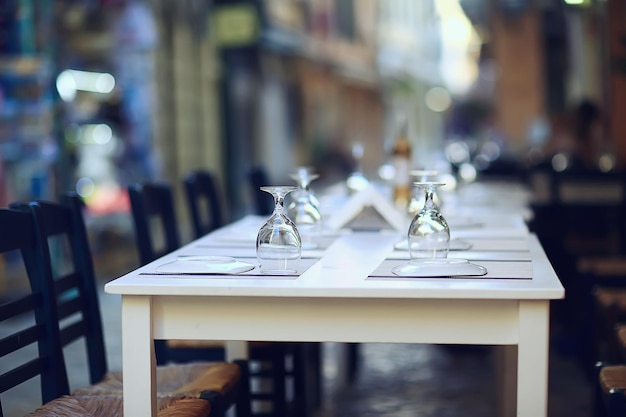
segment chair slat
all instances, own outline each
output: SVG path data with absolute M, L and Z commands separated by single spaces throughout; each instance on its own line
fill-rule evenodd
M 8 390 L 41 374 L 41 370 L 45 367 L 47 358 L 41 356 L 32 359 L 15 368 L 11 369 L 0 376 L 0 393 L 6 392 Z
M 35 324 L 18 332 L 11 335 L 7 336 L 0 340 L 0 358 L 32 344 L 37 342 L 41 336 L 41 332 L 44 332 L 43 326 Z
M 61 277 L 57 277 L 55 280 L 55 292 L 57 296 L 58 296 L 66 292 L 75 288 L 79 287 L 80 277 L 77 272 L 73 272 L 65 275 Z
M 36 297 L 32 294 L 26 294 L 21 298 L 14 300 L 9 301 L 6 303 L 0 306 L 0 321 L 2 321 L 19 316 L 26 313 L 34 310 L 36 303 Z

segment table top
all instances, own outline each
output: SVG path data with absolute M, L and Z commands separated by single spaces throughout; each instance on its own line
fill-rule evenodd
M 106 284 L 105 291 L 111 294 L 161 296 L 294 297 L 355 298 L 462 299 L 498 299 L 541 300 L 558 299 L 564 297 L 564 290 L 536 236 L 525 231 L 515 219 L 502 217 L 496 227 L 469 228 L 463 231 L 463 237 L 470 239 L 495 239 L 495 243 L 516 241 L 526 248 L 529 255 L 526 260 L 520 260 L 519 253 L 509 259 L 500 251 L 481 251 L 486 258 L 490 252 L 504 258 L 505 271 L 496 277 L 409 278 L 392 276 L 374 279 L 369 277 L 385 260 L 394 258 L 394 246 L 404 237 L 403 233 L 391 230 L 358 232 L 341 231 L 326 237 L 332 243 L 325 249 L 303 250 L 303 260 L 313 264 L 298 277 L 286 277 L 250 275 L 156 275 L 156 270 L 160 265 L 174 261 L 181 255 L 224 255 L 239 253 L 238 257 L 255 264 L 254 237 L 263 219 L 256 216 L 249 216 L 186 245 L 178 250 Z M 519 265 L 528 267 L 529 262 L 533 271 L 528 279 L 510 279 L 509 273 Z M 463 251 L 453 257 L 462 257 Z

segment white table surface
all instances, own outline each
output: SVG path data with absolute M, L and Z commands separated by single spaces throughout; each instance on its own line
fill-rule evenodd
M 564 291 L 535 235 L 514 233 L 513 239 L 526 239 L 532 263 L 532 279 L 504 279 L 464 278 L 366 279 L 394 250 L 394 245 L 403 235 L 394 231 L 341 233 L 327 250 L 313 252 L 322 257 L 297 279 L 277 279 L 272 277 L 161 275 L 148 275 L 160 265 L 182 255 L 210 255 L 221 239 L 230 237 L 230 243 L 239 241 L 243 248 L 254 244 L 250 237 L 254 235 L 259 219 L 250 216 L 214 234 L 203 237 L 164 257 L 106 284 L 105 292 L 122 295 L 122 315 L 125 415 L 144 416 L 156 415 L 155 400 L 153 339 L 206 339 L 236 341 L 293 341 L 482 344 L 517 346 L 517 368 L 504 369 L 511 375 L 517 374 L 517 417 L 545 417 L 547 412 L 548 336 L 549 300 L 563 298 Z M 473 238 L 495 238 L 486 227 L 464 235 Z M 245 349 L 229 353 L 230 355 L 246 355 Z M 231 342 L 231 346 L 241 349 L 242 343 Z

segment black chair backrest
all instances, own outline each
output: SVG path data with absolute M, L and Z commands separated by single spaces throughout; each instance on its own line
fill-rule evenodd
M 90 382 L 93 384 L 101 381 L 108 370 L 103 330 L 99 306 L 98 295 L 90 246 L 84 219 L 84 203 L 76 193 L 70 193 L 62 196 L 59 203 L 44 201 L 31 202 L 29 205 L 33 210 L 39 238 L 44 241 L 50 251 L 48 256 L 44 256 L 40 261 L 48 264 L 53 276 L 62 347 L 64 347 L 77 340 L 84 338 L 87 353 Z
M 274 209 L 274 202 L 272 196 L 268 193 L 261 190 L 259 187 L 271 185 L 269 179 L 268 175 L 265 169 L 261 167 L 253 167 L 248 173 L 248 178 L 251 188 L 252 195 L 255 214 L 262 215 L 270 215 Z
M 150 262 L 180 247 L 180 241 L 175 210 L 173 192 L 171 186 L 166 183 L 142 183 L 128 186 L 128 190 L 137 246 L 139 254 L 139 260 L 142 265 Z
M 220 227 L 224 224 L 220 195 L 216 181 L 212 173 L 204 170 L 197 170 L 189 173 L 184 179 L 184 183 L 187 203 L 189 210 L 192 223 L 194 236 L 198 238 Z
M 33 215 L 30 211 L 21 211 L 3 208 L 0 211 L 0 253 L 11 257 L 20 252 L 31 289 L 24 294 L 14 295 L 0 304 L 0 321 L 3 325 L 3 336 L 0 342 L 0 356 L 3 361 L 3 371 L 0 377 L 0 394 L 39 375 L 41 384 L 41 398 L 44 403 L 61 396 L 69 394 L 69 385 L 61 347 L 56 308 L 54 301 L 51 271 L 39 261 L 47 252 L 48 248 L 43 246 L 36 236 L 36 227 Z M 36 356 L 21 355 L 33 344 L 38 344 Z M 0 417 L 3 409 L 0 404 Z

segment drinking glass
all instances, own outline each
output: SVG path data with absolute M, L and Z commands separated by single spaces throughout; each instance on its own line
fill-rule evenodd
M 483 267 L 472 263 L 464 259 L 447 259 L 450 243 L 450 231 L 449 226 L 434 200 L 436 190 L 445 184 L 438 182 L 417 182 L 413 184 L 424 190 L 425 198 L 423 207 L 415 216 L 410 225 L 407 238 L 411 262 L 394 267 L 393 273 L 402 276 L 428 276 L 485 275 L 488 271 Z
M 292 194 L 293 200 L 288 206 L 287 211 L 287 215 L 296 225 L 302 238 L 304 247 L 315 247 L 314 238 L 321 234 L 322 226 L 322 216 L 319 207 L 319 202 L 310 188 L 309 184 L 320 176 L 313 173 L 308 169 L 302 168 L 290 176 L 298 183 L 298 187 Z
M 450 234 L 450 230 L 447 222 L 443 216 L 434 200 L 436 189 L 445 184 L 434 182 L 416 182 L 413 184 L 420 188 L 424 191 L 425 197 L 423 206 L 414 217 L 409 227 L 408 234 L 408 244 L 411 260 L 422 258 L 446 258 L 449 250 Z
M 286 195 L 298 188 L 291 186 L 262 186 L 260 190 L 270 193 L 274 199 L 275 207 L 272 214 L 259 230 L 256 241 L 256 250 L 260 271 L 265 274 L 280 275 L 297 274 L 297 268 L 301 255 L 302 242 L 298 229 L 291 219 L 286 215 L 284 208 L 284 200 Z

